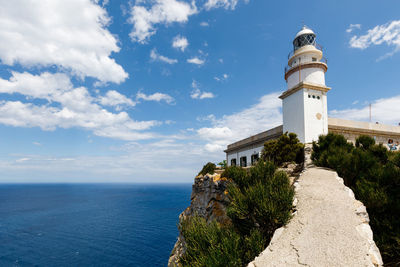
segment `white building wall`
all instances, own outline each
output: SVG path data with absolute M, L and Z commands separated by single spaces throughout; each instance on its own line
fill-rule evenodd
M 255 154 L 258 154 L 260 157 L 263 148 L 263 144 L 259 144 L 261 145 L 256 145 L 247 147 L 236 151 L 230 152 L 227 155 L 227 162 L 228 166 L 231 166 L 231 161 L 232 159 L 236 159 L 237 166 L 240 166 L 240 158 L 244 156 L 246 156 L 247 164 L 247 166 L 251 166 L 251 156 Z
M 304 143 L 305 139 L 305 126 L 304 115 L 305 117 L 304 110 L 304 88 L 290 95 L 283 99 L 283 133 L 287 132 L 291 132 L 296 133 L 300 141 Z
M 307 143 L 318 140 L 319 135 L 326 134 L 328 133 L 328 126 L 327 107 L 326 94 L 320 91 L 308 89 L 304 89 L 305 116 L 305 135 L 304 142 Z
M 321 85 L 325 86 L 325 74 L 322 68 L 306 68 L 300 70 L 301 73 L 299 77 L 299 71 L 297 71 L 290 75 L 287 79 L 287 88 L 290 89 L 292 88 L 302 81 L 319 85 Z

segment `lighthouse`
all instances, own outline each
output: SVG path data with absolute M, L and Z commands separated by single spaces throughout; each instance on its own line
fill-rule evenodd
M 287 89 L 280 97 L 283 102 L 283 132 L 295 132 L 302 143 L 309 143 L 313 141 L 317 141 L 319 136 L 328 133 L 327 94 L 330 88 L 325 85 L 325 73 L 327 70 L 327 61 L 323 56 L 322 47 L 316 43 L 316 34 L 309 28 L 304 26 L 296 35 L 293 41 L 293 49 L 288 56 L 288 64 L 285 70 L 284 76 L 287 84 Z

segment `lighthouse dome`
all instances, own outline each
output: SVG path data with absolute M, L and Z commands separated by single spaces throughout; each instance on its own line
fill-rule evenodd
M 303 26 L 301 30 L 297 33 L 293 42 L 294 50 L 296 50 L 306 45 L 311 45 L 315 46 L 315 42 L 316 36 L 314 32 L 309 28 L 307 26 Z

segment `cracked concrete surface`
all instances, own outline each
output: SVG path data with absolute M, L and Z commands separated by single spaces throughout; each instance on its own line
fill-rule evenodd
M 333 171 L 315 167 L 310 164 L 308 168 L 304 171 L 295 184 L 296 188 L 296 212 L 288 225 L 277 230 L 274 235 L 269 246 L 254 261 L 249 264 L 250 267 L 273 266 L 354 266 L 381 266 L 382 262 L 378 249 L 373 240 L 367 212 L 361 202 L 356 200 L 352 191 L 343 184 L 343 180 Z

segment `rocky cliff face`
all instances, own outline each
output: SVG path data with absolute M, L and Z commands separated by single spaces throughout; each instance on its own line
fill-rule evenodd
M 206 219 L 207 221 L 216 220 L 222 224 L 229 223 L 230 219 L 226 214 L 226 208 L 229 202 L 227 194 L 227 184 L 228 182 L 226 178 L 220 178 L 220 174 L 216 174 L 212 175 L 208 174 L 206 175 L 200 175 L 195 178 L 194 183 L 192 187 L 191 202 L 190 206 L 180 214 L 179 219 L 183 220 L 188 217 L 197 215 Z M 168 264 L 169 267 L 175 266 L 179 266 L 179 259 L 185 252 L 185 241 L 181 234 L 180 234 L 171 254 Z

